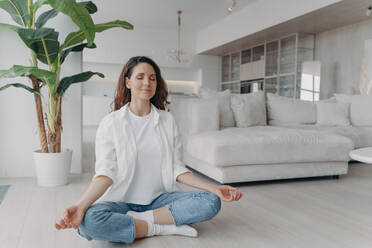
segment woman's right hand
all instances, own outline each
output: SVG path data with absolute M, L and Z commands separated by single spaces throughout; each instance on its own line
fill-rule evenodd
M 65 209 L 63 218 L 61 218 L 59 222 L 55 224 L 55 228 L 59 230 L 62 229 L 71 228 L 75 229 L 79 227 L 82 221 L 86 211 L 98 198 L 104 194 L 104 193 L 113 183 L 112 179 L 106 176 L 99 175 L 91 182 L 87 190 L 81 198 L 76 204 Z
M 82 221 L 86 210 L 82 208 L 77 205 L 75 205 L 65 209 L 64 213 L 64 217 L 60 219 L 61 220 L 57 223 L 55 223 L 55 228 L 59 230 L 61 229 L 72 228 L 76 229 L 81 223 Z

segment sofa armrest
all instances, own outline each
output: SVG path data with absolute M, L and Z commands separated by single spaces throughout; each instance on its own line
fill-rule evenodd
M 172 100 L 172 105 L 171 111 L 176 121 L 183 139 L 185 141 L 189 135 L 192 135 L 207 131 L 214 131 L 219 130 L 219 112 L 217 99 L 186 98 L 181 98 Z

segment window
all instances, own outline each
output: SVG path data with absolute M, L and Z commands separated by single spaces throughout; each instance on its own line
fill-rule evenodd
M 301 83 L 300 86 L 300 98 L 301 100 L 312 101 L 319 101 L 320 85 L 320 62 L 318 61 L 304 61 L 302 65 Z

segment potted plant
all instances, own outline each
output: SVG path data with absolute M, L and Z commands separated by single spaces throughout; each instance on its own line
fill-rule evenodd
M 41 147 L 41 149 L 34 151 L 34 159 L 38 184 L 42 186 L 56 186 L 68 183 L 68 175 L 70 171 L 72 151 L 68 148 L 61 152 L 62 112 L 62 97 L 71 84 L 85 82 L 94 75 L 105 77 L 102 73 L 88 71 L 62 78 L 60 77 L 62 66 L 67 56 L 72 52 L 80 52 L 86 48 L 95 48 L 94 39 L 96 33 L 117 27 L 132 30 L 133 26 L 128 22 L 119 20 L 99 24 L 95 24 L 90 16 L 98 11 L 96 5 L 92 2 L 76 2 L 76 0 L 0 0 L 0 7 L 8 13 L 17 25 L 0 23 L 0 27 L 8 28 L 16 32 L 24 43 L 29 49 L 29 55 L 30 66 L 16 65 L 6 70 L 0 70 L 0 78 L 29 77 L 31 86 L 20 83 L 12 83 L 0 86 L 0 91 L 12 86 L 22 88 L 33 94 L 35 101 Z M 60 13 L 66 15 L 78 26 L 79 30 L 68 34 L 63 42 L 58 41 L 58 33 L 55 29 L 45 26 L 50 19 L 58 15 Z M 36 17 L 37 11 L 44 5 L 50 5 L 50 9 Z M 43 86 L 47 86 L 48 96 L 44 97 L 40 90 Z M 39 69 L 39 62 L 46 65 L 47 69 Z M 47 132 L 45 128 L 45 119 L 47 123 Z M 43 113 L 43 106 L 45 110 L 45 118 Z

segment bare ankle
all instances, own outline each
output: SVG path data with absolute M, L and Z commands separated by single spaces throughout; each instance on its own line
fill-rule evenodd
M 169 211 L 168 207 L 163 207 L 153 210 L 154 218 L 154 223 L 157 224 L 174 224 L 173 218 L 170 211 Z
M 134 219 L 135 231 L 135 238 L 139 238 L 146 237 L 146 236 L 148 232 L 148 227 L 147 222 L 139 219 Z

